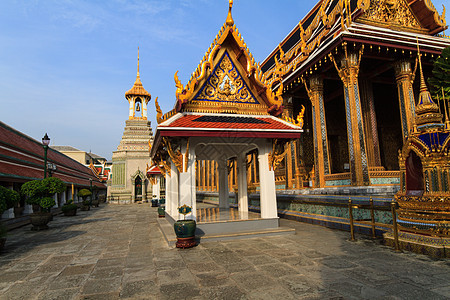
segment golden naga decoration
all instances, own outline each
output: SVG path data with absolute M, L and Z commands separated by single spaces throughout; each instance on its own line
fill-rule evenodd
M 163 114 L 158 102 L 158 97 L 156 97 L 155 102 L 155 104 L 157 115 L 156 114 L 157 119 L 157 124 L 159 124 L 163 122 L 163 117 L 162 119 Z
M 273 142 L 272 149 L 268 156 L 269 162 L 269 170 L 271 170 L 275 171 L 281 163 L 282 161 L 285 157 L 289 147 L 285 147 L 285 145 L 282 146 L 284 150 L 281 151 L 278 149 L 282 147 L 278 144 L 278 141 L 276 138 Z
M 183 157 L 180 150 L 178 149 L 174 151 L 172 148 L 172 146 L 168 138 L 164 137 L 163 138 L 163 143 L 172 161 L 173 162 L 180 173 L 183 173 Z
M 286 115 L 283 119 L 288 122 L 292 124 L 301 128 L 303 128 L 304 120 L 303 121 L 305 110 L 305 108 L 303 104 L 301 110 L 297 116 L 295 120 L 294 119 L 287 116 Z

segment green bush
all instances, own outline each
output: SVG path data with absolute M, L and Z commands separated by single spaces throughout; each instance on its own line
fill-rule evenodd
M 75 204 L 70 202 L 71 203 L 67 202 L 69 203 L 64 204 L 61 209 L 63 212 L 77 209 L 79 207 Z
M 82 204 L 85 206 L 89 206 L 90 205 L 90 201 L 88 200 L 83 200 Z
M 60 178 L 51 177 L 41 180 L 35 180 L 27 182 L 21 186 L 21 193 L 27 197 L 26 202 L 29 204 L 34 204 L 39 205 L 42 209 L 47 210 L 56 204 L 52 196 L 56 193 L 60 193 L 65 191 L 66 187 L 64 183 Z
M 20 198 L 19 194 L 15 191 L 2 186 L 0 186 L 0 212 L 2 212 L 7 209 L 14 208 L 15 204 L 19 202 Z
M 54 206 L 55 206 L 56 202 L 55 201 L 52 197 L 42 197 L 40 201 L 39 206 L 47 210 Z
M 93 194 L 89 191 L 91 190 L 86 189 L 82 189 L 78 192 L 78 196 L 82 198 L 84 200 L 89 196 L 90 196 Z

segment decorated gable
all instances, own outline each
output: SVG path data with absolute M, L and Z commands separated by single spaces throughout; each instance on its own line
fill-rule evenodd
M 228 102 L 236 103 L 259 104 L 259 103 L 253 95 L 245 81 L 240 74 L 227 51 L 225 51 L 222 57 L 209 77 L 204 85 L 194 99 L 196 101 L 205 101 Z

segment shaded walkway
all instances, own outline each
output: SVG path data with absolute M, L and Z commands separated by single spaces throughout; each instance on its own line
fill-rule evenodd
M 6 251 L 0 254 L 0 299 L 114 299 L 118 298 L 145 299 L 324 299 L 332 298 L 355 299 L 447 299 L 450 295 L 450 261 L 433 260 L 426 257 L 409 253 L 395 253 L 389 248 L 368 240 L 360 240 L 354 243 L 347 241 L 348 233 L 282 219 L 282 225 L 296 228 L 298 234 L 264 239 L 259 238 L 224 242 L 205 242 L 194 248 L 182 250 L 170 248 L 165 244 L 156 222 L 157 212 L 147 204 L 137 205 L 110 205 L 84 212 L 73 218 L 58 216 L 50 223 L 51 229 L 43 232 L 32 232 L 28 226 L 12 231 L 8 239 Z

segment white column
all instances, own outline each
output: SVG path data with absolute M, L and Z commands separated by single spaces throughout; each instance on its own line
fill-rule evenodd
M 247 154 L 243 153 L 237 157 L 238 179 L 238 210 L 241 212 L 248 212 L 248 208 L 247 185 L 247 176 L 246 159 L 246 155 Z
M 162 198 L 160 196 L 160 180 L 161 180 L 159 176 L 157 177 L 156 178 L 156 184 L 153 185 L 152 189 L 152 193 L 157 196 L 158 199 Z
M 73 201 L 74 203 L 78 203 L 79 202 L 78 195 L 78 190 L 76 187 L 74 190 L 74 197 Z
M 55 202 L 55 206 L 54 204 L 53 208 L 58 208 L 59 207 L 58 204 L 58 195 L 56 192 L 53 197 L 53 198 Z
M 142 117 L 148 118 L 147 117 L 147 104 L 145 100 L 145 98 L 142 102 Z
M 64 205 L 66 202 L 66 191 L 64 191 L 63 193 L 62 191 L 61 204 L 62 205 Z
M 184 205 L 188 206 L 192 208 L 191 214 L 187 215 L 185 219 L 191 219 L 196 220 L 196 203 L 195 180 L 195 168 L 194 164 L 195 160 L 195 155 L 192 150 L 189 154 L 189 158 L 188 162 L 187 171 L 179 173 L 179 207 Z M 182 149 L 182 153 L 186 152 L 185 145 Z M 180 220 L 183 216 L 179 216 Z
M 129 101 L 129 116 L 130 118 L 133 117 L 134 111 L 134 97 L 133 99 Z
M 179 199 L 178 178 L 178 171 L 174 163 L 171 163 L 171 176 L 170 180 L 171 184 L 170 185 L 171 201 L 170 209 L 170 214 L 176 221 L 178 218 L 178 213 Z
M 218 161 L 218 174 L 219 178 L 218 182 L 219 196 L 219 208 L 224 208 L 228 209 L 230 207 L 229 202 L 229 197 L 228 180 L 227 161 L 225 158 L 224 160 Z
M 171 183 L 171 176 L 169 176 L 168 172 L 166 172 L 165 177 L 165 194 L 166 200 L 165 211 L 173 217 L 175 216 L 171 214 L 172 208 L 172 202 Z
M 258 153 L 260 181 L 260 195 L 261 217 L 264 218 L 277 218 L 277 208 L 276 195 L 275 180 L 274 171 L 269 169 L 269 165 L 268 156 L 270 152 L 271 148 L 271 143 L 268 141 L 260 144 L 258 148 Z
M 32 205 L 30 204 L 25 204 L 23 214 L 29 214 L 33 213 Z
M 14 210 L 14 208 L 10 208 L 10 209 L 5 210 L 2 215 L 1 218 L 4 219 L 10 219 L 15 217 Z

